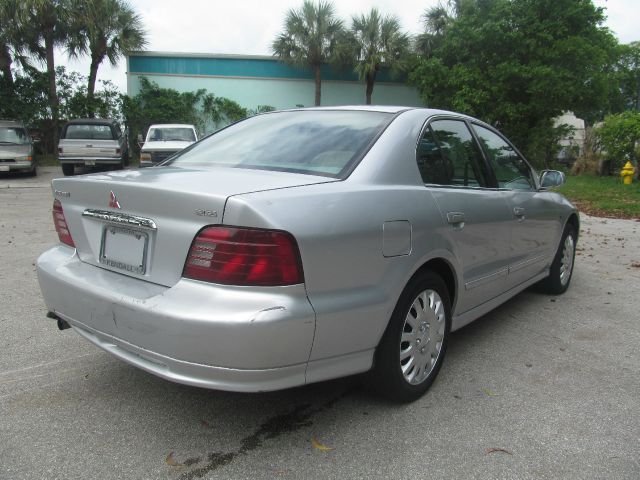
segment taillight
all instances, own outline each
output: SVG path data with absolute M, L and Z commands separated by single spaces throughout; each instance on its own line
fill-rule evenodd
M 244 286 L 277 286 L 297 284 L 304 282 L 299 252 L 296 242 L 292 235 L 286 232 L 269 230 L 216 226 L 204 228 L 195 238 L 192 244 L 184 268 L 183 277 L 215 283 Z
M 55 199 L 53 205 L 53 218 L 56 231 L 61 242 L 75 248 L 75 245 L 67 225 L 62 206 L 61 202 L 57 199 Z
M 60 147 L 58 148 L 58 152 L 60 155 L 63 154 L 63 149 L 64 148 Z

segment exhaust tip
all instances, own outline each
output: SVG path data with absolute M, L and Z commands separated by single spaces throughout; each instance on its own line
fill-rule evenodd
M 46 316 L 48 318 L 53 319 L 57 321 L 57 325 L 59 330 L 63 330 L 71 328 L 71 327 L 68 322 L 58 316 L 53 312 L 49 311 Z

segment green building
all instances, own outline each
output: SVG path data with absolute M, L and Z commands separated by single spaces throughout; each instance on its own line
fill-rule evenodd
M 314 105 L 315 86 L 312 71 L 296 68 L 285 64 L 270 56 L 262 56 L 152 52 L 134 52 L 127 57 L 127 92 L 131 97 L 139 92 L 140 77 L 144 76 L 164 88 L 170 88 L 180 91 L 193 91 L 203 88 L 217 96 L 226 97 L 246 108 L 254 109 L 260 105 L 268 105 L 280 109 Z M 353 71 L 337 71 L 326 65 L 322 69 L 322 105 L 326 106 L 365 103 L 365 86 Z M 372 98 L 373 104 L 418 106 L 422 105 L 416 89 L 405 85 L 403 79 L 392 78 L 386 70 L 378 75 Z

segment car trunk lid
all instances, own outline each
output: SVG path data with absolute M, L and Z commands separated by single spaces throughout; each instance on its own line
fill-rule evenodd
M 175 284 L 182 275 L 185 260 L 194 237 L 203 227 L 221 223 L 227 198 L 232 195 L 334 181 L 324 177 L 289 173 L 231 168 L 211 168 L 193 169 L 173 167 L 161 167 L 138 170 L 121 171 L 70 178 L 60 178 L 53 181 L 54 194 L 62 203 L 65 217 L 79 256 L 82 261 L 129 276 L 133 276 L 155 283 L 168 286 Z

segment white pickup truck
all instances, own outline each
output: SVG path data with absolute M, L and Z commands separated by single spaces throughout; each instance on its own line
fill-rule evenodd
M 146 167 L 155 165 L 170 157 L 198 140 L 197 132 L 193 125 L 183 124 L 156 124 L 149 127 L 145 141 L 141 148 L 140 161 L 140 167 Z
M 63 128 L 58 147 L 58 158 L 65 176 L 73 175 L 75 166 L 123 168 L 129 165 L 129 149 L 126 131 L 122 131 L 117 121 L 110 119 L 78 119 L 69 121 Z

